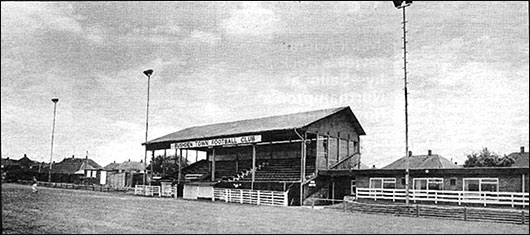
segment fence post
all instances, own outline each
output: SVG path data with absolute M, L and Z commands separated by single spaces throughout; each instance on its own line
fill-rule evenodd
M 313 208 L 314 210 L 315 198 L 313 198 L 311 206 L 312 210 Z
M 512 207 L 513 209 L 514 205 L 514 194 L 512 193 L 511 195 Z
M 437 198 L 438 194 L 438 191 L 435 191 L 435 204 L 437 204 L 437 200 L 438 196 Z
M 468 208 L 464 207 L 464 221 L 467 221 L 467 209 Z
M 240 203 L 243 204 L 243 191 L 244 190 L 240 189 Z
M 525 224 L 525 212 L 523 209 L 521 212 L 522 218 L 521 216 L 522 221 L 521 219 L 522 224 Z
M 416 204 L 416 216 L 419 217 L 420 217 L 420 209 L 419 204 Z
M 260 205 L 260 192 L 261 191 L 257 190 L 257 205 Z

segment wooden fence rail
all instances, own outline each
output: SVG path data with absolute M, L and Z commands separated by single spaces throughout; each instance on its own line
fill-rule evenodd
M 407 206 L 402 204 L 393 205 L 385 204 L 378 204 L 350 202 L 345 202 L 343 206 L 337 207 L 335 205 L 335 209 L 342 209 L 345 211 L 354 211 L 366 213 L 378 213 L 391 214 L 400 216 L 419 217 L 429 217 L 434 218 L 455 220 L 474 221 L 482 221 L 502 223 L 524 224 L 528 224 L 529 220 L 529 212 L 525 210 L 483 208 L 448 206 L 420 205 L 419 204 Z
M 161 191 L 161 187 L 159 186 L 140 185 L 139 185 L 136 185 L 134 191 L 134 195 L 152 196 L 156 195 L 160 197 L 162 196 Z
M 398 216 L 419 217 L 427 217 L 441 219 L 472 221 L 480 221 L 501 223 L 524 224 L 529 224 L 529 211 L 525 209 L 520 210 L 514 209 L 483 208 L 477 207 L 447 206 L 423 205 L 417 204 L 408 206 L 404 204 L 386 204 L 364 203 L 354 202 L 347 200 L 312 198 L 311 208 L 314 208 L 316 201 L 326 201 L 328 205 L 323 208 L 354 212 L 378 214 L 390 214 Z
M 288 191 L 283 192 L 283 191 L 254 190 L 244 189 L 216 188 L 214 189 L 214 196 L 211 200 L 218 200 L 228 202 L 238 203 L 245 204 L 264 205 L 279 206 L 288 206 Z
M 39 186 L 56 188 L 75 189 L 82 190 L 99 191 L 104 192 L 119 191 L 123 191 L 125 190 L 121 189 L 115 187 L 111 187 L 107 185 L 100 185 L 90 184 L 92 185 L 84 184 L 63 183 L 59 182 L 52 182 L 38 181 Z M 34 181 L 26 180 L 20 180 L 17 182 L 24 184 L 32 184 L 33 182 Z
M 409 200 L 414 202 L 421 201 L 428 201 L 436 203 L 441 202 L 447 202 L 456 203 L 460 205 L 463 203 L 472 203 L 483 204 L 484 206 L 491 205 L 510 205 L 513 207 L 517 206 L 526 207 L 529 205 L 529 193 L 509 192 L 487 192 L 465 191 L 432 190 L 431 190 L 409 190 Z M 373 199 L 374 201 L 381 200 L 390 200 L 394 201 L 399 200 L 403 201 L 406 200 L 406 194 L 405 189 L 358 188 L 356 189 L 356 197 L 360 199 Z

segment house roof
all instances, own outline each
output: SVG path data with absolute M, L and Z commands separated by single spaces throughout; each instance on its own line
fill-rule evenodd
M 513 163 L 512 167 L 529 167 L 529 152 L 515 152 L 508 155 L 508 156 L 515 160 L 514 165 Z
M 122 163 L 121 163 L 113 169 L 117 170 L 134 171 L 143 171 L 145 168 L 143 162 L 130 161 L 126 161 Z
M 18 163 L 23 165 L 27 165 L 39 163 L 36 161 L 34 161 L 28 158 L 26 154 L 24 154 L 24 155 L 21 159 L 17 160 Z
M 345 107 L 317 110 L 290 114 L 243 120 L 222 123 L 191 127 L 151 140 L 146 143 L 149 144 L 173 141 L 183 141 L 187 140 L 208 138 L 241 134 L 285 130 L 305 127 L 319 120 L 347 109 L 353 115 L 354 125 L 359 135 L 365 135 L 364 131 L 350 108 L 347 106 Z
M 14 165 L 18 165 L 18 164 L 17 160 L 15 160 L 8 158 L 2 158 L 1 161 L 2 168 L 3 167 Z
M 107 165 L 104 167 L 103 166 L 103 170 L 108 170 L 106 171 L 111 170 L 115 170 L 118 165 L 119 167 L 119 163 L 114 162 L 112 163 L 111 163 Z
M 79 171 L 87 169 L 101 169 L 102 167 L 91 159 L 81 158 L 77 158 L 71 157 L 73 158 L 66 158 L 62 161 L 56 164 L 52 167 L 54 173 L 73 174 L 74 174 Z
M 436 154 L 430 155 L 418 155 L 410 157 L 409 162 L 409 169 L 440 169 L 457 168 L 461 168 L 462 166 L 457 165 L 445 158 Z M 403 157 L 380 169 L 406 169 L 406 157 Z

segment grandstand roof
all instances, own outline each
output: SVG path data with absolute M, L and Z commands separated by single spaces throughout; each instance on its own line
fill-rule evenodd
M 351 110 L 348 106 L 344 107 L 318 110 L 282 115 L 273 116 L 261 118 L 251 119 L 207 125 L 191 127 L 154 139 L 147 142 L 149 144 L 173 141 L 183 141 L 187 140 L 208 138 L 240 134 L 255 133 L 269 131 L 275 131 L 306 127 L 317 121 L 344 110 L 348 110 L 353 119 L 355 128 L 360 135 L 366 135 L 360 124 Z
M 409 169 L 438 169 L 457 168 L 461 168 L 462 166 L 457 165 L 445 158 L 436 154 L 430 155 L 417 155 L 410 157 L 409 162 Z M 383 169 L 406 169 L 406 157 L 403 157 L 382 168 Z

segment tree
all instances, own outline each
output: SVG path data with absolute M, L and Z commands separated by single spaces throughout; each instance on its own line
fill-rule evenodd
M 477 151 L 467 155 L 467 159 L 464 164 L 464 167 L 506 167 L 510 166 L 514 163 L 514 159 L 505 155 L 501 157 L 497 154 L 493 152 L 490 152 L 487 148 L 483 148 L 481 152 L 477 153 Z
M 176 163 L 175 156 L 169 156 L 169 155 L 165 157 L 162 155 L 157 155 L 159 156 L 155 156 L 153 163 L 152 161 L 153 167 L 153 172 L 156 174 L 160 174 L 164 176 L 165 177 L 175 177 L 176 179 L 178 172 L 178 166 Z M 182 168 L 186 167 L 186 166 L 190 165 L 190 162 L 183 158 L 182 159 Z M 151 164 L 150 164 L 146 167 L 151 170 Z

